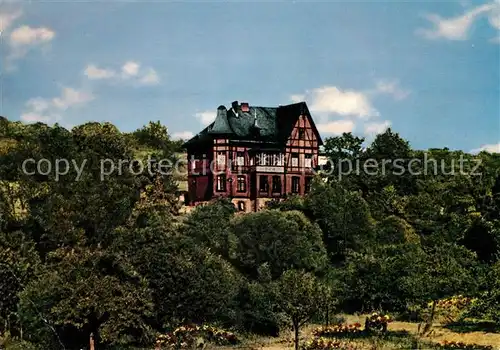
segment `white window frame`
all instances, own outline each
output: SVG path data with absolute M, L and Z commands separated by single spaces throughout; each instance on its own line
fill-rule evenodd
M 305 158 L 304 162 L 305 162 L 304 166 L 307 168 L 312 168 L 312 154 L 305 154 Z
M 225 166 L 226 164 L 226 152 L 224 151 L 218 151 L 217 154 L 217 164 L 221 166 Z
M 245 157 L 243 152 L 237 152 L 236 164 L 239 166 L 244 166 L 245 164 Z M 242 154 L 243 155 L 238 155 L 238 154 Z
M 216 183 L 217 192 L 224 192 L 226 190 L 225 183 L 225 175 L 218 175 L 217 178 L 217 185 Z

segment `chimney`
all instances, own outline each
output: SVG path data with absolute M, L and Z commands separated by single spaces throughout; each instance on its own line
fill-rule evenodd
M 241 111 L 244 112 L 249 112 L 249 103 L 245 102 L 242 102 L 241 105 Z
M 236 113 L 239 106 L 238 101 L 234 101 L 233 103 L 232 101 L 232 108 Z

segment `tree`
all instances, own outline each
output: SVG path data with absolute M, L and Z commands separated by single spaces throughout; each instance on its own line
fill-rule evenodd
M 326 266 L 327 261 L 326 252 L 322 239 L 321 231 L 317 225 L 311 222 L 301 213 L 297 211 L 289 211 L 283 212 L 275 210 L 265 210 L 233 218 L 231 225 L 231 231 L 237 238 L 237 243 L 234 262 L 246 275 L 253 279 L 257 279 L 259 267 L 266 262 L 269 266 L 272 279 L 279 278 L 283 272 L 289 269 L 304 269 L 311 272 L 321 272 Z
M 185 235 L 195 240 L 209 248 L 217 254 L 220 254 L 228 260 L 234 250 L 235 240 L 234 234 L 229 230 L 230 222 L 236 211 L 234 204 L 228 199 L 223 198 L 206 205 L 196 207 L 187 217 L 182 226 L 182 230 Z
M 295 343 L 295 350 L 299 350 L 299 336 L 300 328 L 312 318 L 319 310 L 322 304 L 322 299 L 325 294 L 324 287 L 315 276 L 302 270 L 287 270 L 277 282 L 280 295 L 279 304 L 281 309 L 290 319 L 293 327 Z
M 413 243 L 420 244 L 420 237 L 415 231 L 411 225 L 403 219 L 396 216 L 390 216 L 377 223 L 375 231 L 376 235 L 376 239 L 377 243 L 382 245 L 393 244 Z
M 22 291 L 25 286 L 35 275 L 40 266 L 40 259 L 36 251 L 34 242 L 27 238 L 26 235 L 19 231 L 6 233 L 0 231 L 0 329 L 0 333 L 9 332 L 15 334 L 20 326 L 17 311 L 17 305 L 19 300 L 18 293 Z
M 20 295 L 19 311 L 22 322 L 27 326 L 26 332 L 31 338 L 52 348 L 59 348 L 58 343 L 44 326 L 48 324 L 56 330 L 60 343 L 81 347 L 87 345 L 91 333 L 95 334 L 97 343 L 113 345 L 139 344 L 151 341 L 151 330 L 144 320 L 152 313 L 151 295 L 146 280 L 126 261 L 121 256 L 97 249 L 75 248 L 64 248 L 51 253 L 44 269 L 37 278 L 29 283 Z
M 315 182 L 312 187 L 311 192 L 306 196 L 304 205 L 307 209 L 314 221 L 318 224 L 322 231 L 325 245 L 328 252 L 329 257 L 332 262 L 337 262 L 344 259 L 347 250 L 352 249 L 359 250 L 366 242 L 370 242 L 373 224 L 367 203 L 362 199 L 358 193 L 348 191 L 339 183 L 324 184 L 320 182 Z
M 429 330 L 432 325 L 435 313 L 435 308 L 438 300 L 447 297 L 466 292 L 470 294 L 474 293 L 476 286 L 474 275 L 477 264 L 476 255 L 465 248 L 455 243 L 451 243 L 444 241 L 440 238 L 434 238 L 434 242 L 427 242 L 423 249 L 412 256 L 408 267 L 409 273 L 400 280 L 401 286 L 416 304 L 425 305 L 430 301 L 432 304 L 431 313 L 427 321 L 424 331 Z
M 467 312 L 467 316 L 472 317 L 490 320 L 500 325 L 500 260 L 493 265 L 491 267 L 487 273 L 486 278 L 487 284 L 486 289 L 479 294 L 476 302 L 472 304 L 471 309 Z

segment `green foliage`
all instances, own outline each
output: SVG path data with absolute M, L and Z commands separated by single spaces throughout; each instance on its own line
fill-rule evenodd
M 364 139 L 349 134 L 325 139 L 325 150 L 336 169 L 324 179 L 316 178 L 307 196 L 292 196 L 271 202 L 267 211 L 239 215 L 230 200 L 219 199 L 180 218 L 176 195 L 179 176 L 175 171 L 160 172 L 158 160 L 177 162 L 181 143 L 172 141 L 166 127 L 155 121 L 131 133 L 123 133 L 110 123 L 85 123 L 69 131 L 57 125 L 27 124 L 0 119 L 0 331 L 11 347 L 52 349 L 85 347 L 92 332 L 96 336 L 97 348 L 152 347 L 156 334 L 167 332 L 179 324 L 210 322 L 275 336 L 286 323 L 297 330 L 312 317 L 331 321 L 330 312 L 389 310 L 404 312 L 415 310 L 431 319 L 439 310 L 439 300 L 461 294 L 476 298 L 466 316 L 500 322 L 500 267 L 500 155 L 483 152 L 475 156 L 446 149 L 412 150 L 408 142 L 390 129 L 376 137 L 372 144 L 363 149 Z M 72 160 L 66 174 L 29 175 L 22 171 L 22 162 L 27 159 Z M 380 167 L 369 174 L 362 167 L 370 160 L 377 160 Z M 413 174 L 401 172 L 392 160 L 407 169 L 412 158 L 423 162 L 412 163 Z M 476 161 L 481 160 L 477 175 L 459 173 L 472 171 Z M 349 161 L 361 169 L 349 173 Z M 141 160 L 146 167 L 142 172 L 135 160 Z M 339 168 L 345 175 L 337 177 Z
M 489 271 L 486 277 L 487 281 L 486 289 L 480 293 L 477 299 L 468 312 L 466 316 L 481 319 L 491 320 L 497 324 L 500 324 L 500 262 L 497 262 Z
M 37 279 L 30 282 L 20 296 L 19 311 L 21 320 L 31 334 L 40 342 L 50 344 L 54 340 L 42 339 L 47 336 L 47 332 L 40 333 L 47 323 L 58 330 L 64 342 L 71 341 L 65 338 L 69 332 L 67 325 L 71 325 L 71 330 L 76 333 L 88 334 L 94 332 L 99 335 L 102 342 L 109 344 L 126 344 L 133 342 L 132 333 L 139 339 L 147 340 L 152 334 L 144 319 L 151 315 L 153 310 L 150 292 L 147 287 L 147 283 L 132 266 L 126 263 L 121 257 L 99 250 L 83 249 L 60 249 L 53 252 L 46 264 L 46 268 L 40 274 Z M 81 336 L 79 337 L 88 340 L 88 337 Z M 85 342 L 76 344 L 82 346 Z
M 34 242 L 28 239 L 23 233 L 18 231 L 9 233 L 0 232 L 0 334 L 7 331 L 15 331 L 19 325 L 16 315 L 18 300 L 17 294 L 22 291 L 24 287 L 34 276 L 40 264 L 40 260 L 35 248 Z
M 321 272 L 326 266 L 326 252 L 323 244 L 321 231 L 317 225 L 311 222 L 301 213 L 297 211 L 282 212 L 274 210 L 264 210 L 259 212 L 237 217 L 232 221 L 230 230 L 237 238 L 237 245 L 235 253 L 235 264 L 250 277 L 255 279 L 258 275 L 258 269 L 262 264 L 267 263 L 270 270 L 270 274 L 273 279 L 280 277 L 283 272 L 289 269 L 304 269 L 314 272 Z
M 375 230 L 376 234 L 376 239 L 379 244 L 394 244 L 413 243 L 420 244 L 420 236 L 415 232 L 414 228 L 410 225 L 403 219 L 396 216 L 390 216 L 377 223 Z
M 228 258 L 230 257 L 235 248 L 235 237 L 229 228 L 231 219 L 237 211 L 233 203 L 227 199 L 219 199 L 210 204 L 196 207 L 189 215 L 184 222 L 183 231 L 185 235 L 208 247 L 214 252 Z
M 279 307 L 289 318 L 294 330 L 295 336 L 295 350 L 299 349 L 299 329 L 314 316 L 320 310 L 325 292 L 324 291 L 324 286 L 313 274 L 300 270 L 287 270 L 276 283 L 279 291 L 279 297 L 278 302 Z
M 300 270 L 289 270 L 284 272 L 282 276 L 276 281 L 279 291 L 280 300 L 279 306 L 290 318 L 295 323 L 301 325 L 306 322 L 319 310 L 324 293 L 323 289 L 324 287 L 320 282 L 313 274 Z
M 310 192 L 305 199 L 305 206 L 310 214 L 320 227 L 323 233 L 324 242 L 330 258 L 333 261 L 342 260 L 348 250 L 353 249 L 357 250 L 364 246 L 371 238 L 373 222 L 371 218 L 367 203 L 362 199 L 358 193 L 348 191 L 339 183 L 324 184 L 320 182 L 315 182 Z
M 438 241 L 432 246 L 426 247 L 412 258 L 413 266 L 410 270 L 410 274 L 404 277 L 401 283 L 408 293 L 418 302 L 425 303 L 428 301 L 436 301 L 442 298 L 449 297 L 458 294 L 474 291 L 475 281 L 475 273 L 474 268 L 477 264 L 474 254 L 463 247 L 453 243 L 442 242 Z

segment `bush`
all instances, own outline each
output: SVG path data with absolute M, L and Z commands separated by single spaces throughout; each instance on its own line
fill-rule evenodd
M 302 350 L 331 350 L 335 349 L 346 350 L 353 350 L 360 349 L 356 345 L 334 339 L 330 339 L 319 337 L 313 339 L 308 341 L 302 346 Z
M 388 323 L 392 321 L 392 320 L 389 315 L 385 315 L 383 316 L 378 313 L 373 313 L 368 317 L 366 318 L 365 325 L 365 331 L 372 332 L 370 331 L 386 332 L 387 330 Z
M 447 341 L 446 340 L 439 344 L 439 348 L 447 350 L 455 349 L 456 350 L 458 349 L 463 350 L 493 350 L 493 346 L 490 346 L 475 344 L 461 342 L 449 341 Z
M 234 333 L 208 325 L 185 325 L 177 328 L 172 332 L 165 334 L 160 334 L 157 338 L 156 345 L 158 350 L 164 347 L 168 349 L 177 349 L 196 346 L 197 348 L 200 344 L 211 343 L 220 346 L 233 345 L 239 342 L 238 338 Z
M 313 330 L 312 334 L 317 337 L 330 337 L 342 335 L 348 335 L 357 334 L 361 332 L 361 323 L 355 323 L 353 324 L 344 324 L 346 325 L 341 324 L 325 327 L 320 327 Z

